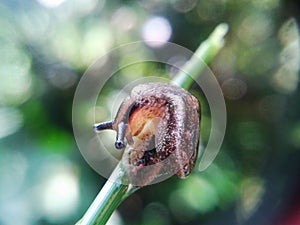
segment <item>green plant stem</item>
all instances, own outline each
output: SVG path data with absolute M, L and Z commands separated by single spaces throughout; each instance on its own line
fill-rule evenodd
M 122 180 L 126 175 L 120 163 L 119 163 L 111 175 L 109 180 L 105 184 L 81 220 L 76 224 L 85 225 L 89 225 L 94 224 L 101 225 L 105 225 L 109 219 L 111 215 L 121 202 L 133 192 L 139 188 L 128 185 L 122 184 Z
M 223 46 L 224 44 L 224 37 L 228 30 L 228 24 L 223 23 L 218 25 L 215 29 L 205 41 L 201 43 L 201 44 L 196 51 L 192 57 L 183 67 L 173 80 L 170 82 L 185 89 L 188 90 L 194 81 L 201 73 L 212 60 Z
M 122 184 L 122 180 L 127 176 L 120 162 L 115 169 L 109 179 L 103 187 L 83 217 L 76 225 L 105 225 L 113 212 L 123 200 L 138 189 L 138 187 L 134 187 L 130 185 L 126 185 Z M 224 42 L 224 37 L 228 29 L 228 24 L 220 24 L 215 29 L 208 38 L 208 39 L 203 42 L 196 51 L 192 58 L 187 62 L 179 73 L 171 82 L 185 89 L 189 89 L 195 78 L 202 72 L 205 67 L 205 65 L 209 63 L 223 46 Z

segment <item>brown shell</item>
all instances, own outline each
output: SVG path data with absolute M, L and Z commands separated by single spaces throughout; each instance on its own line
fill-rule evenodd
M 118 130 L 121 123 L 126 125 L 125 136 L 128 143 L 123 155 L 123 162 L 128 168 L 129 179 L 131 183 L 141 186 L 154 182 L 162 175 L 171 172 L 176 173 L 178 177 L 183 178 L 189 175 L 194 167 L 197 158 L 200 130 L 200 107 L 197 99 L 188 92 L 179 87 L 170 84 L 162 83 L 147 83 L 136 86 L 131 92 L 130 96 L 124 100 L 112 124 L 112 129 Z

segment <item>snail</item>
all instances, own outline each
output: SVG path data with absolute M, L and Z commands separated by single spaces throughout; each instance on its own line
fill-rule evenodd
M 142 186 L 147 185 L 159 179 L 160 176 L 172 172 L 180 178 L 184 178 L 188 176 L 194 167 L 197 158 L 200 132 L 200 108 L 198 100 L 188 92 L 177 86 L 165 83 L 146 83 L 135 86 L 132 90 L 129 97 L 124 100 L 120 107 L 114 120 L 100 123 L 93 125 L 96 132 L 106 129 L 116 130 L 117 134 L 115 145 L 116 149 L 125 149 L 122 158 L 122 162 L 125 166 L 130 182 L 138 186 Z

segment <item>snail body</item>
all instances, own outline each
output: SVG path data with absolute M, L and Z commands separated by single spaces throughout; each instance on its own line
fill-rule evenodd
M 130 96 L 123 101 L 114 120 L 102 123 L 95 124 L 94 128 L 97 132 L 106 129 L 112 129 L 117 131 L 117 136 L 115 146 L 118 149 L 122 149 L 126 146 L 123 154 L 122 161 L 127 171 L 130 182 L 136 185 L 141 186 L 148 184 L 159 178 L 162 174 L 172 173 L 181 178 L 187 177 L 191 172 L 196 162 L 199 142 L 200 126 L 200 109 L 198 101 L 193 95 L 179 87 L 170 84 L 162 83 L 147 83 L 138 85 L 132 89 Z

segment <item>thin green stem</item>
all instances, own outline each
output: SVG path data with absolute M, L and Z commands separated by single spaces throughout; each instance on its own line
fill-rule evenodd
M 122 201 L 138 189 L 139 188 L 128 185 L 123 185 L 122 180 L 126 178 L 126 174 L 122 166 L 120 162 L 115 169 L 109 179 L 103 187 L 83 217 L 76 225 L 105 225 L 112 214 Z M 205 67 L 205 64 L 209 63 L 223 46 L 224 42 L 224 37 L 228 29 L 228 24 L 219 24 L 212 33 L 199 47 L 192 58 L 186 63 L 181 71 L 171 82 L 183 88 L 188 89 L 192 84 L 194 79 L 198 77 Z
M 212 61 L 212 60 L 223 46 L 224 44 L 224 37 L 228 30 L 228 24 L 223 23 L 218 25 L 215 29 L 205 41 L 201 43 L 201 44 L 196 51 L 192 57 L 183 67 L 177 75 L 171 82 L 172 83 L 185 89 L 188 90 L 195 80 L 201 73 L 206 67 L 206 65 Z
M 109 219 L 111 215 L 121 202 L 132 193 L 138 189 L 138 187 L 134 187 L 129 185 L 122 184 L 122 180 L 126 175 L 123 168 L 122 169 L 121 163 L 119 163 L 108 180 L 107 181 L 81 220 L 76 224 L 85 225 L 89 225 L 93 224 L 100 225 L 105 225 Z

